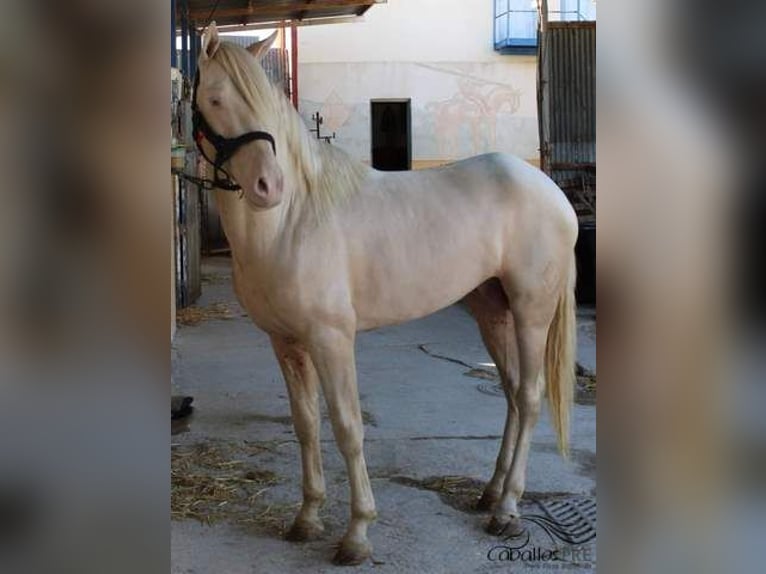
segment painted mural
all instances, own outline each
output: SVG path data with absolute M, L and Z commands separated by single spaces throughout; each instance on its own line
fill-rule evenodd
M 504 151 L 528 159 L 537 156 L 536 98 L 534 64 L 527 69 L 502 63 L 381 63 L 301 64 L 300 111 L 308 123 L 312 114 L 318 111 L 324 118 L 325 130 L 338 134 L 334 143 L 360 159 L 369 161 L 370 141 L 370 99 L 410 97 L 412 102 L 413 159 L 448 161 L 492 151 Z
M 425 106 L 426 111 L 433 116 L 434 132 L 440 156 L 446 158 L 457 158 L 461 151 L 461 130 L 467 126 L 470 133 L 473 154 L 497 149 L 497 134 L 498 114 L 503 113 L 513 114 L 519 111 L 521 92 L 513 87 L 472 80 L 462 79 L 457 82 L 459 91 L 450 98 L 442 101 L 430 102 Z

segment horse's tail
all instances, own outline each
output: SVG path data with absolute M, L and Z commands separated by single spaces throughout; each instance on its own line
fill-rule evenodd
M 576 267 L 573 253 L 572 253 L 568 278 L 564 288 L 558 299 L 556 311 L 548 333 L 545 354 L 545 375 L 547 382 L 547 393 L 550 413 L 557 434 L 559 451 L 567 458 L 569 449 L 569 412 L 573 397 L 575 381 L 576 337 L 575 285 L 576 279 Z

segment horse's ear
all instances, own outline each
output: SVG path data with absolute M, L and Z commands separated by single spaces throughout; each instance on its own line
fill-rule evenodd
M 215 22 L 212 22 L 203 32 L 201 40 L 201 59 L 212 58 L 220 45 L 220 40 Z
M 269 49 L 276 39 L 278 34 L 278 30 L 275 30 L 271 35 L 263 40 L 254 43 L 247 47 L 247 50 L 255 57 L 260 59 Z

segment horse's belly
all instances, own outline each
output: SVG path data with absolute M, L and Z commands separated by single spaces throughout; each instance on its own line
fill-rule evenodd
M 383 249 L 371 256 L 363 266 L 364 276 L 355 282 L 354 301 L 358 328 L 362 330 L 398 323 L 425 316 L 456 302 L 488 278 L 496 275 L 499 269 L 500 257 L 493 241 L 487 237 L 486 230 L 463 230 L 460 235 L 442 243 L 413 239 L 401 248 Z

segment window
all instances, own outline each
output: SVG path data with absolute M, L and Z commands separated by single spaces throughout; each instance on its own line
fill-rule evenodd
M 494 0 L 495 5 L 494 36 L 495 50 L 503 53 L 518 54 L 536 54 L 537 38 L 537 0 Z
M 495 50 L 505 54 L 535 54 L 537 47 L 537 10 L 538 0 L 494 0 L 494 40 Z M 548 0 L 549 21 L 596 21 L 596 0 Z
M 549 0 L 549 21 L 596 21 L 596 0 Z

